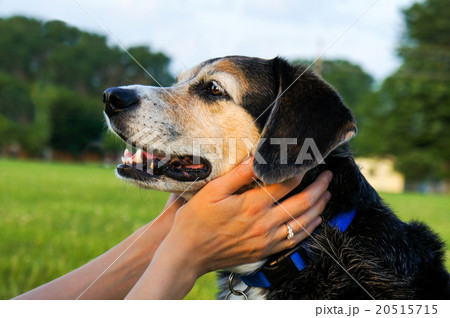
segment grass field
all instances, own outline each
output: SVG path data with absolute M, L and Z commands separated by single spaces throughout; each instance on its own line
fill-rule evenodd
M 93 164 L 85 165 L 75 164 L 28 162 L 0 159 L 0 299 L 8 299 L 55 278 L 84 264 L 116 244 L 156 216 L 164 206 L 168 194 L 154 191 L 141 190 L 115 179 L 112 168 Z M 447 250 L 450 251 L 450 196 L 410 194 L 384 194 L 384 198 L 398 213 L 403 220 L 417 219 L 426 221 L 447 243 Z M 214 272 L 199 279 L 186 299 L 214 299 L 216 291 Z M 450 252 L 447 253 L 447 267 L 450 268 Z

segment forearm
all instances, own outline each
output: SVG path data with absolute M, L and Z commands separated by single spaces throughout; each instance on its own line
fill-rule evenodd
M 158 219 L 152 223 L 148 224 L 137 231 L 129 237 L 113 248 L 85 265 L 61 277 L 15 298 L 16 299 L 123 299 L 138 280 L 147 267 L 159 245 L 164 238 L 168 230 L 165 226 L 164 220 Z
M 183 299 L 192 288 L 199 275 L 199 267 L 191 255 L 193 255 L 187 241 L 179 238 L 177 233 L 172 232 L 174 235 L 169 234 L 159 248 L 147 269 L 137 283 L 126 297 L 126 299 Z

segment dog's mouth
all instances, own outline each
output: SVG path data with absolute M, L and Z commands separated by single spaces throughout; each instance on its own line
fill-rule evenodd
M 129 179 L 134 179 L 140 181 L 147 181 L 164 176 L 180 181 L 196 181 L 205 179 L 211 174 L 211 165 L 208 160 L 200 157 L 189 155 L 177 156 L 179 155 L 170 155 L 172 156 L 151 154 L 139 148 L 134 155 L 127 148 L 122 159 L 122 164 L 117 165 L 117 173 L 122 177 Z

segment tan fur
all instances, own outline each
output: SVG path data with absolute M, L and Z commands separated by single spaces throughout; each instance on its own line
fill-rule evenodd
M 255 144 L 259 138 L 259 133 L 254 123 L 252 117 L 238 104 L 241 102 L 242 94 L 246 87 L 247 82 L 242 73 L 231 61 L 224 59 L 203 67 L 196 67 L 183 73 L 178 80 L 183 83 L 174 86 L 172 91 L 177 101 L 176 103 L 171 102 L 171 108 L 178 116 L 176 120 L 191 133 L 188 135 L 192 137 L 209 138 L 222 138 L 222 143 L 221 152 L 224 157 L 220 165 L 222 174 L 229 170 L 248 156 L 253 149 L 248 149 L 243 140 L 248 139 L 250 143 Z M 233 98 L 233 102 L 223 102 L 213 107 L 204 103 L 198 98 L 189 95 L 188 89 L 190 84 L 199 80 L 203 80 L 207 82 L 213 80 L 219 82 Z M 179 104 L 187 106 L 192 116 L 184 115 Z M 209 146 L 206 150 L 216 152 L 216 148 Z
M 248 88 L 248 83 L 243 74 L 231 60 L 221 59 L 210 64 L 202 64 L 180 74 L 176 84 L 166 89 L 134 85 L 132 88 L 137 91 L 141 99 L 140 107 L 134 111 L 123 134 L 127 136 L 136 136 L 134 143 L 145 149 L 155 149 L 162 152 L 177 155 L 193 154 L 193 144 L 199 143 L 202 156 L 212 164 L 212 173 L 207 179 L 193 183 L 183 182 L 164 177 L 158 181 L 144 182 L 133 180 L 127 180 L 138 184 L 143 187 L 172 192 L 181 193 L 190 185 L 188 192 L 185 196 L 189 197 L 207 182 L 226 173 L 248 156 L 255 149 L 249 149 L 247 145 L 256 145 L 259 138 L 259 132 L 252 117 L 240 105 L 243 93 Z M 190 87 L 202 81 L 206 82 L 215 81 L 226 90 L 232 101 L 227 100 L 219 101 L 213 104 L 204 102 L 201 98 L 191 93 Z M 144 127 L 151 132 L 152 136 L 156 135 L 149 144 L 145 144 L 145 134 L 140 133 Z M 168 126 L 180 136 L 173 140 L 167 131 Z M 170 152 L 156 147 L 170 146 Z M 158 144 L 158 140 L 164 141 Z M 151 143 L 156 142 L 157 146 Z

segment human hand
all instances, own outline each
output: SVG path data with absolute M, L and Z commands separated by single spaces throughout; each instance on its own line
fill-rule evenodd
M 308 236 L 321 222 L 320 215 L 325 207 L 331 195 L 326 190 L 332 177 L 331 171 L 327 171 L 321 174 L 316 181 L 300 193 L 289 198 L 278 204 L 280 200 L 300 184 L 303 176 L 299 176 L 279 184 L 268 185 L 262 187 L 258 186 L 241 194 L 233 194 L 240 188 L 257 180 L 252 168 L 253 160 L 248 160 L 225 175 L 214 180 L 208 184 L 177 212 L 173 226 L 169 234 L 169 241 L 176 242 L 178 252 L 185 251 L 190 264 L 198 277 L 209 271 L 245 263 L 251 263 L 286 249 L 293 247 Z M 286 223 L 292 228 L 295 234 L 291 240 L 286 239 L 287 233 Z
M 300 184 L 302 177 L 297 177 L 279 184 L 257 187 L 240 194 L 233 194 L 241 188 L 256 180 L 252 167 L 252 160 L 248 160 L 225 175 L 210 182 L 187 203 L 178 209 L 171 230 L 159 247 L 146 271 L 126 297 L 128 299 L 181 299 L 187 294 L 198 277 L 209 271 L 241 264 L 255 262 L 280 251 L 294 246 L 309 235 L 321 222 L 320 215 L 330 197 L 330 193 L 326 190 L 333 174 L 329 171 L 321 174 L 316 181 L 300 193 L 286 199 L 279 206 L 277 202 Z M 289 224 L 296 234 L 291 240 L 287 240 L 287 228 L 285 224 Z

